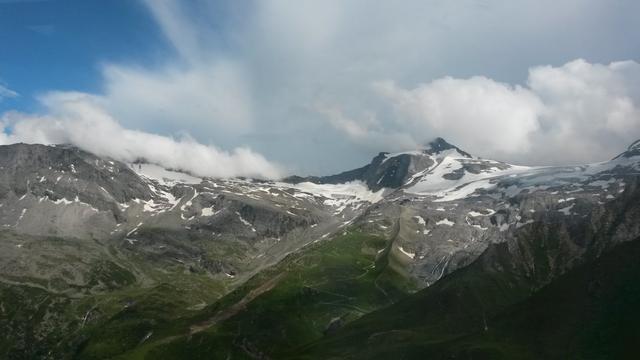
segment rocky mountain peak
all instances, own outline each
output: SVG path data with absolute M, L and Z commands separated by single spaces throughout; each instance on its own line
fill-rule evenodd
M 448 150 L 454 150 L 464 157 L 473 158 L 470 154 L 466 152 L 454 145 L 448 142 L 444 139 L 440 137 L 436 137 L 436 138 L 428 143 L 425 148 L 424 152 L 428 154 L 435 155 L 440 154 Z
M 442 151 L 456 148 L 456 147 L 448 142 L 444 139 L 440 137 L 436 137 L 434 140 L 430 141 L 427 145 L 427 149 L 431 149 L 431 150 L 439 152 Z

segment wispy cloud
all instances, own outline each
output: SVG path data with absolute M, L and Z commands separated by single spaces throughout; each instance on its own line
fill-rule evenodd
M 19 96 L 19 94 L 15 91 L 5 86 L 0 83 L 0 101 L 1 101 L 5 98 L 14 98 Z
M 29 25 L 28 24 L 27 29 L 41 35 L 47 36 L 51 36 L 55 31 L 55 26 L 51 24 L 40 24 L 38 25 Z
M 363 115 L 357 119 L 349 117 L 339 108 L 322 104 L 316 104 L 315 109 L 320 113 L 326 116 L 327 120 L 332 126 L 345 135 L 352 141 L 373 151 L 392 151 L 417 148 L 421 146 L 414 137 L 405 132 L 391 130 L 386 128 L 375 118 L 375 114 L 369 113 Z

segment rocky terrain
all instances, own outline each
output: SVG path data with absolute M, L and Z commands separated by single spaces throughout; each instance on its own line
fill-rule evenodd
M 73 147 L 18 144 L 0 147 L 0 328 L 11 336 L 0 341 L 0 358 L 211 358 L 283 358 L 305 353 L 325 359 L 310 343 L 339 334 L 347 323 L 357 330 L 360 317 L 391 305 L 430 296 L 441 296 L 448 280 L 479 268 L 474 274 L 507 274 L 506 286 L 521 289 L 505 295 L 505 307 L 522 300 L 576 268 L 640 236 L 640 225 L 637 198 L 640 170 L 640 141 L 613 159 L 602 163 L 563 167 L 527 167 L 478 158 L 438 138 L 420 150 L 393 154 L 380 152 L 367 166 L 328 177 L 290 177 L 279 181 L 201 178 L 141 161 L 129 164 L 96 156 Z M 490 310 L 496 317 L 502 307 Z M 477 313 L 477 302 L 468 305 Z
M 347 223 L 363 208 L 379 198 L 360 184 L 316 187 L 311 184 L 292 186 L 288 184 L 239 179 L 220 180 L 195 178 L 187 174 L 167 170 L 151 164 L 125 164 L 97 157 L 73 147 L 17 144 L 0 148 L 2 202 L 0 206 L 0 224 L 5 234 L 15 240 L 3 243 L 3 275 L 34 278 L 44 281 L 61 281 L 80 286 L 87 283 L 85 267 L 95 258 L 110 257 L 117 263 L 117 254 L 101 254 L 100 248 L 115 248 L 120 255 L 132 254 L 159 268 L 172 264 L 193 271 L 203 271 L 212 276 L 226 279 L 252 272 L 313 240 L 319 239 Z M 73 253 L 72 249 L 53 250 L 42 237 L 55 237 L 83 248 L 73 255 L 88 257 L 80 263 L 61 261 Z M 145 279 L 144 271 L 139 271 L 140 278 Z

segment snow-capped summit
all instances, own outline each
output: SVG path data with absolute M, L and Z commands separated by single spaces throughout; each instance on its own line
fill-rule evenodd
M 625 152 L 616 157 L 613 161 L 576 167 L 533 167 L 512 165 L 504 162 L 476 157 L 438 137 L 421 149 L 394 153 L 380 152 L 367 166 L 335 175 L 322 177 L 293 177 L 285 180 L 292 183 L 309 182 L 320 184 L 340 184 L 357 181 L 364 183 L 373 193 L 386 188 L 386 193 L 395 190 L 400 190 L 405 193 L 420 196 L 428 196 L 438 202 L 451 201 L 490 192 L 504 193 L 501 184 L 513 187 L 507 192 L 518 192 L 518 189 L 526 189 L 532 182 L 550 187 L 549 183 L 584 181 L 597 173 L 619 167 L 618 172 L 627 169 L 637 169 L 640 165 L 636 160 L 640 153 L 640 140 L 631 144 Z
M 329 176 L 317 177 L 291 177 L 284 180 L 292 183 L 311 182 L 321 184 L 336 184 L 354 181 L 362 181 L 373 191 L 377 191 L 383 188 L 389 188 L 394 189 L 402 187 L 413 180 L 417 174 L 423 174 L 447 157 L 474 159 L 470 154 L 439 137 L 428 143 L 423 149 L 412 150 L 394 153 L 382 152 L 372 159 L 370 163 L 360 168 Z
M 441 158 L 445 156 L 452 155 L 470 158 L 472 158 L 472 155 L 451 144 L 442 138 L 438 137 L 427 143 L 424 148 L 417 150 L 413 150 L 401 152 L 393 153 L 384 152 L 379 154 L 385 157 L 383 161 L 400 156 L 427 157 L 432 157 Z

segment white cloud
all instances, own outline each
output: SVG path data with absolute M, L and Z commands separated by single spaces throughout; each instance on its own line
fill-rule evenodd
M 345 115 L 341 109 L 325 105 L 317 104 L 315 108 L 318 112 L 326 116 L 330 124 L 335 128 L 343 133 L 352 141 L 373 151 L 393 151 L 411 148 L 416 148 L 420 146 L 411 136 L 405 133 L 389 131 L 384 128 L 380 122 L 376 119 L 375 114 L 369 113 L 362 116 L 360 122 Z
M 532 146 L 528 136 L 538 128 L 537 115 L 542 108 L 542 104 L 535 95 L 526 89 L 496 82 L 485 77 L 475 77 L 465 80 L 449 78 L 440 79 L 417 87 L 411 90 L 402 89 L 392 83 L 388 82 L 373 84 L 376 91 L 391 102 L 398 112 L 399 122 L 406 118 L 406 128 L 411 129 L 413 134 L 437 134 L 465 147 L 471 146 L 492 153 L 499 152 L 512 153 L 529 151 Z M 423 142 L 429 140 L 417 138 Z
M 211 141 L 229 148 L 237 145 L 237 138 L 255 130 L 254 109 L 251 78 L 242 58 L 234 54 L 215 47 L 216 29 L 208 17 L 210 13 L 206 9 L 194 8 L 173 0 L 143 0 L 164 35 L 175 52 L 175 56 L 167 56 L 152 66 L 122 63 L 106 63 L 102 65 L 103 91 L 99 94 L 101 103 L 106 111 L 127 126 L 168 134 L 186 132 L 196 135 L 200 141 Z
M 176 65 L 168 65 L 160 69 L 149 70 L 140 68 L 110 65 L 104 67 L 104 75 L 105 87 L 102 101 L 106 109 L 118 119 L 127 119 L 127 125 L 151 128 L 164 128 L 173 132 L 187 129 L 196 131 L 204 129 L 215 138 L 243 134 L 252 128 L 252 106 L 247 83 L 240 65 L 235 62 L 219 60 L 215 62 L 184 67 Z
M 526 87 L 512 86 L 483 77 L 474 77 L 467 79 L 444 78 L 420 85 L 412 89 L 404 89 L 391 82 L 381 82 L 374 84 L 375 91 L 388 101 L 395 110 L 394 117 L 417 142 L 425 141 L 424 134 L 438 134 L 479 155 L 520 162 L 541 163 L 585 162 L 608 159 L 640 136 L 640 64 L 630 61 L 612 63 L 608 65 L 591 64 L 583 60 L 576 60 L 559 67 L 546 66 L 531 68 Z
M 199 43 L 199 37 L 197 29 L 191 25 L 188 17 L 183 8 L 177 1 L 169 0 L 143 0 L 160 26 L 164 34 L 182 58 L 185 58 L 192 61 L 199 61 L 199 55 L 202 49 Z
M 53 92 L 42 97 L 41 101 L 47 109 L 47 114 L 42 116 L 13 112 L 4 114 L 1 123 L 11 126 L 11 132 L 3 131 L 0 135 L 0 143 L 8 144 L 18 142 L 50 144 L 69 143 L 101 156 L 107 156 L 122 161 L 131 162 L 141 158 L 168 168 L 186 171 L 199 176 L 224 177 L 246 176 L 251 177 L 276 178 L 281 175 L 281 170 L 262 156 L 245 147 L 239 147 L 230 152 L 223 151 L 213 146 L 207 146 L 199 143 L 187 136 L 178 139 L 124 128 L 101 107 L 102 99 L 88 94 L 67 92 Z
M 0 101 L 1 101 L 5 98 L 14 98 L 20 95 L 16 92 L 7 87 L 0 84 Z
M 539 115 L 540 131 L 535 133 L 532 139 L 539 147 L 536 154 L 526 154 L 528 158 L 540 159 L 558 157 L 560 161 L 568 158 L 577 161 L 603 160 L 613 151 L 621 152 L 624 147 L 640 137 L 640 64 L 633 61 L 615 62 L 608 65 L 591 64 L 583 60 L 576 60 L 559 67 L 547 66 L 532 68 L 529 75 L 528 85 L 545 104 L 545 111 Z

